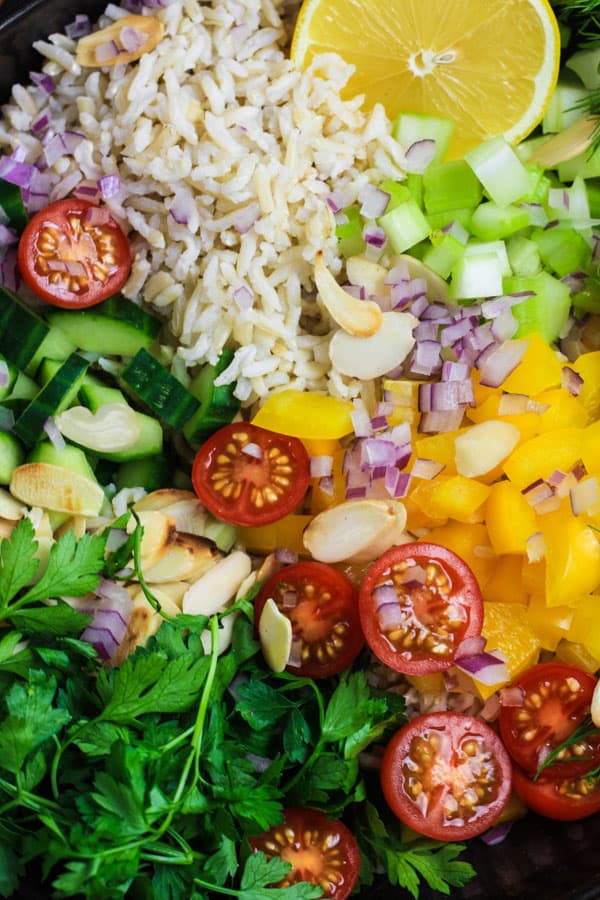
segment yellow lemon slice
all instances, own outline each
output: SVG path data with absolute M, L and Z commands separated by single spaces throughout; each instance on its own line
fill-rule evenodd
M 345 96 L 364 94 L 366 109 L 381 101 L 392 120 L 401 111 L 419 112 L 446 117 L 456 123 L 448 156 L 457 157 L 485 139 L 502 134 L 513 144 L 525 137 L 541 119 L 558 78 L 560 39 L 556 18 L 547 0 L 376 0 L 305 0 L 297 21 L 290 54 L 298 67 L 306 69 L 316 54 L 334 52 L 356 67 L 345 90 Z

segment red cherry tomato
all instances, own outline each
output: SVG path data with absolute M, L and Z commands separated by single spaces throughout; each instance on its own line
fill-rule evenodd
M 127 278 L 131 265 L 131 254 L 127 237 L 109 210 L 81 199 L 69 198 L 51 204 L 34 215 L 25 227 L 20 239 L 18 251 L 18 263 L 23 279 L 37 296 L 54 306 L 78 309 L 97 304 L 119 291 Z
M 294 510 L 304 497 L 309 483 L 310 464 L 307 452 L 299 439 L 270 431 L 248 423 L 238 422 L 221 428 L 204 443 L 196 455 L 192 471 L 192 481 L 197 495 L 206 508 L 224 521 L 243 526 L 258 526 L 275 522 Z
M 531 810 L 547 818 L 564 821 L 576 820 L 590 816 L 600 811 L 600 779 L 596 776 L 583 775 L 559 779 L 544 778 L 543 773 L 536 782 L 517 766 L 513 766 L 513 786 L 516 792 Z
M 523 701 L 521 706 L 501 706 L 499 721 L 502 739 L 513 760 L 532 777 L 551 751 L 568 739 L 589 712 L 596 681 L 595 677 L 579 667 L 559 662 L 537 664 L 513 680 L 513 687 L 522 691 Z M 558 758 L 544 769 L 544 778 L 556 780 L 584 774 L 600 765 L 600 731 L 594 733 L 564 749 Z
M 360 866 L 360 855 L 358 846 L 351 832 L 341 821 L 328 819 L 322 812 L 307 809 L 291 808 L 284 811 L 284 821 L 257 837 L 249 840 L 254 851 L 262 851 L 270 858 L 277 856 L 291 864 L 292 868 L 286 878 L 274 887 L 287 887 L 302 880 L 322 887 L 324 897 L 336 900 L 346 900 L 356 884 Z
M 374 654 L 389 667 L 406 674 L 419 675 L 442 671 L 451 666 L 458 646 L 464 639 L 481 634 L 483 614 L 482 596 L 475 576 L 465 562 L 452 551 L 442 546 L 418 541 L 393 547 L 381 556 L 369 569 L 362 585 L 359 600 L 360 617 L 365 638 Z
M 398 731 L 387 745 L 383 756 L 380 776 L 385 799 L 396 816 L 415 831 L 437 840 L 464 840 L 480 834 L 493 825 L 507 803 L 511 788 L 511 766 L 510 759 L 497 734 L 482 721 L 461 713 L 439 712 L 416 717 Z
M 255 600 L 255 621 L 259 623 L 261 612 L 268 598 L 272 598 L 281 612 L 292 622 L 292 653 L 287 668 L 292 673 L 313 678 L 327 677 L 341 671 L 352 663 L 362 648 L 364 641 L 359 621 L 357 592 L 351 582 L 342 572 L 322 562 L 308 561 L 290 565 L 275 573 L 265 582 Z

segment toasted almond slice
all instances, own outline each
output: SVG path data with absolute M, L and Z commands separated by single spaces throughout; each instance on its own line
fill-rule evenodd
M 132 596 L 133 607 L 125 636 L 112 660 L 110 665 L 118 665 L 138 646 L 144 646 L 152 635 L 156 633 L 164 620 L 163 616 L 154 609 L 137 584 Z M 152 586 L 152 591 L 165 613 L 169 616 L 175 616 L 180 613 L 180 609 L 165 592 L 156 586 Z
M 258 579 L 256 571 L 253 571 L 245 578 L 239 587 L 237 591 L 234 599 L 236 601 L 247 595 Z
M 162 488 L 147 494 L 139 500 L 135 502 L 133 507 L 136 511 L 151 510 L 162 510 L 177 503 L 187 500 L 197 500 L 196 495 L 191 491 L 172 488 Z
M 175 541 L 176 533 L 175 523 L 173 519 L 162 511 L 153 510 L 138 512 L 139 521 L 143 528 L 143 534 L 141 544 L 141 555 L 142 567 L 144 571 L 158 561 L 167 548 Z M 132 517 L 127 524 L 127 530 L 130 534 L 135 530 L 137 523 Z
M 26 512 L 26 507 L 15 499 L 6 489 L 0 487 L 0 517 L 16 522 L 24 516 Z
M 392 258 L 390 262 L 390 268 L 400 265 L 405 265 L 410 279 L 421 278 L 425 280 L 427 296 L 430 301 L 436 300 L 444 303 L 448 302 L 448 286 L 447 282 L 420 260 L 407 254 L 401 254 Z
M 419 322 L 411 313 L 387 312 L 383 314 L 380 330 L 369 337 L 356 337 L 342 330 L 336 332 L 330 341 L 329 352 L 333 367 L 342 374 L 366 381 L 382 376 L 390 372 L 402 363 L 414 345 L 413 329 Z
M 10 538 L 13 530 L 16 524 L 17 523 L 13 521 L 5 518 L 0 518 L 0 540 L 6 538 Z
M 366 337 L 375 334 L 380 327 L 382 319 L 382 310 L 375 302 L 360 300 L 352 296 L 339 285 L 334 277 L 325 266 L 321 251 L 317 256 L 314 272 L 315 283 L 321 300 L 333 319 L 344 331 L 353 336 Z
M 55 537 L 58 538 L 70 530 L 72 530 L 77 539 L 81 538 L 86 532 L 86 525 L 87 521 L 85 517 L 81 516 L 71 516 L 56 530 Z
M 139 438 L 140 428 L 136 413 L 128 404 L 119 402 L 101 405 L 95 413 L 83 406 L 72 406 L 55 416 L 55 423 L 59 431 L 68 439 L 95 452 L 119 452 L 133 446 Z
M 176 607 L 180 612 L 182 609 L 182 603 L 183 597 L 190 585 L 184 581 L 162 582 L 159 586 L 151 584 L 149 586 L 153 593 L 159 597 L 164 597 L 168 598 L 169 605 Z M 162 600 L 158 601 L 162 604 Z
M 152 16 L 129 15 L 119 19 L 109 26 L 80 38 L 77 45 L 76 60 L 81 66 L 90 67 L 110 66 L 134 61 L 157 46 L 164 34 L 164 26 L 160 20 Z M 138 38 L 141 43 L 137 49 L 128 51 L 124 48 L 129 39 L 136 43 Z M 107 52 L 113 44 L 114 56 Z
M 49 510 L 93 517 L 98 516 L 105 500 L 104 492 L 98 484 L 85 476 L 62 467 L 46 463 L 27 463 L 15 468 L 12 474 L 10 489 L 12 495 L 30 506 L 39 506 Z
M 346 272 L 348 279 L 351 284 L 363 287 L 367 297 L 372 295 L 383 296 L 389 294 L 390 286 L 385 284 L 385 280 L 388 273 L 388 269 L 380 264 L 361 255 L 357 255 L 348 258 L 346 261 Z
M 263 608 L 258 625 L 258 630 L 262 651 L 266 662 L 274 672 L 282 672 L 286 667 L 290 654 L 292 642 L 292 625 L 290 620 L 280 611 L 272 598 L 268 598 Z
M 217 655 L 221 655 L 227 650 L 231 643 L 234 623 L 238 615 L 237 611 L 230 614 L 221 619 L 217 637 Z M 200 637 L 205 653 L 210 655 L 212 648 L 212 637 L 210 629 L 205 629 L 202 633 Z
M 177 534 L 175 540 L 152 566 L 144 571 L 145 578 L 150 584 L 177 581 L 194 581 L 211 568 L 220 557 L 219 551 L 212 542 L 199 536 Z
M 345 501 L 318 514 L 306 528 L 303 535 L 303 543 L 313 558 L 322 562 L 333 563 L 348 560 L 359 562 L 372 560 L 377 557 L 380 546 L 387 550 L 393 544 L 395 539 L 404 528 L 406 521 L 406 512 L 403 505 L 394 500 L 362 499 Z
M 252 568 L 250 557 L 242 551 L 235 551 L 217 562 L 201 577 L 193 583 L 184 596 L 182 606 L 184 613 L 192 615 L 203 615 L 210 616 L 219 611 L 223 611 L 235 595 L 240 586 L 250 573 Z
M 208 514 L 205 508 L 196 497 L 189 499 L 180 500 L 163 508 L 162 512 L 170 517 L 174 520 L 177 531 L 180 532 L 198 535 L 204 535 Z
M 598 125 L 598 117 L 586 116 L 579 119 L 544 143 L 540 148 L 533 153 L 529 161 L 545 168 L 552 168 L 560 163 L 571 159 L 585 152 L 592 144 L 594 132 Z

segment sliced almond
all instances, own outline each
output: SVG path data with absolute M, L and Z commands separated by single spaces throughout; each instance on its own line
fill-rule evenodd
M 274 600 L 269 597 L 263 608 L 258 625 L 259 636 L 263 655 L 267 664 L 275 672 L 282 672 L 286 668 L 290 654 L 292 642 L 292 623 L 278 608 Z
M 390 290 L 390 286 L 385 284 L 385 280 L 388 274 L 388 269 L 380 264 L 361 255 L 357 255 L 346 259 L 346 272 L 349 282 L 354 285 L 363 287 L 367 297 L 374 295 L 381 296 L 388 295 Z
M 70 531 L 72 531 L 77 539 L 81 538 L 86 532 L 86 525 L 87 521 L 85 517 L 79 516 L 71 516 L 56 530 L 55 537 L 57 538 Z
M 56 415 L 54 419 L 57 427 L 63 436 L 84 447 L 99 453 L 106 452 L 118 452 L 131 448 L 139 438 L 140 432 L 139 420 L 134 410 L 127 403 L 109 403 L 101 406 L 94 412 L 83 406 L 73 406 Z
M 0 517 L 16 522 L 24 516 L 26 512 L 26 507 L 15 499 L 6 489 L 0 487 Z
M 62 467 L 46 463 L 27 463 L 15 468 L 12 474 L 10 489 L 12 495 L 30 506 L 38 506 L 50 510 L 91 517 L 98 516 L 105 500 L 105 494 L 98 484 L 85 476 Z
M 457 473 L 466 477 L 477 477 L 493 470 L 510 454 L 517 444 L 520 438 L 520 430 L 514 425 L 506 421 L 490 419 L 471 426 L 456 437 L 455 442 L 455 461 Z
M 212 542 L 199 536 L 177 534 L 175 540 L 152 566 L 144 570 L 144 575 L 148 583 L 157 584 L 164 582 L 196 580 L 213 566 L 220 557 L 219 551 Z
M 370 337 L 356 337 L 342 330 L 336 332 L 330 341 L 329 352 L 332 364 L 337 371 L 345 375 L 367 381 L 390 372 L 402 363 L 414 345 L 413 329 L 419 322 L 411 313 L 387 312 L 383 314 L 380 329 Z
M 407 254 L 401 254 L 392 258 L 390 262 L 390 268 L 400 265 L 405 265 L 410 279 L 422 278 L 425 282 L 427 296 L 430 301 L 439 301 L 443 303 L 448 302 L 448 286 L 447 282 L 420 260 Z
M 579 119 L 544 143 L 540 148 L 533 153 L 529 161 L 544 168 L 552 168 L 561 163 L 569 160 L 585 152 L 592 144 L 594 132 L 598 126 L 598 118 L 593 116 L 586 116 Z
M 191 491 L 172 488 L 162 488 L 147 494 L 139 500 L 135 502 L 133 507 L 136 511 L 149 510 L 163 510 L 168 507 L 186 500 L 197 500 L 196 495 Z
M 382 319 L 382 310 L 375 302 L 357 299 L 343 289 L 325 266 L 322 253 L 318 253 L 315 265 L 314 274 L 315 283 L 321 300 L 334 321 L 348 334 L 361 337 L 365 337 L 375 334 L 380 327 Z
M 220 621 L 217 636 L 217 655 L 220 656 L 227 650 L 231 643 L 233 629 L 238 613 L 233 611 L 231 614 L 223 617 Z M 206 629 L 201 633 L 200 637 L 205 653 L 210 654 L 212 650 L 212 634 L 210 629 Z
M 175 607 L 182 612 L 182 603 L 183 597 L 189 586 L 188 582 L 180 581 L 162 583 L 158 586 L 152 584 L 148 586 L 164 606 L 162 597 L 166 597 L 170 607 Z
M 77 45 L 76 58 L 79 65 L 88 67 L 111 66 L 134 61 L 157 46 L 164 34 L 164 27 L 161 21 L 152 16 L 129 15 L 119 19 L 107 27 L 80 38 Z M 141 43 L 137 49 L 128 51 L 125 47 L 129 39 L 135 42 L 138 35 Z M 114 44 L 114 56 L 103 51 Z
M 362 499 L 346 501 L 319 513 L 306 528 L 303 535 L 303 543 L 313 558 L 322 562 L 332 563 L 344 561 L 362 562 L 373 559 L 382 552 L 378 548 L 388 549 L 402 532 L 406 523 L 406 512 L 403 505 L 393 500 Z
M 208 516 L 207 511 L 197 498 L 180 500 L 163 508 L 162 512 L 170 517 L 174 520 L 177 531 L 197 535 L 204 535 Z
M 0 518 L 0 540 L 6 538 L 10 538 L 13 530 L 16 524 L 14 521 L 3 518 Z
M 138 646 L 145 646 L 149 638 L 156 633 L 164 621 L 164 617 L 154 609 L 137 585 L 132 597 L 133 607 L 125 636 L 119 647 L 116 656 L 111 660 L 111 664 L 120 664 Z M 169 596 L 154 585 L 152 591 L 165 613 L 169 616 L 177 616 L 181 610 L 172 601 Z
M 245 597 L 257 581 L 258 579 L 256 571 L 253 571 L 246 577 L 240 585 L 236 593 L 235 598 L 235 602 L 242 598 Z
M 162 511 L 155 510 L 139 511 L 138 516 L 143 529 L 140 551 L 142 566 L 144 572 L 158 561 L 167 548 L 174 543 L 176 535 L 175 521 Z M 137 523 L 132 517 L 127 524 L 127 530 L 130 534 L 135 530 Z
M 251 572 L 251 561 L 249 556 L 242 551 L 235 551 L 217 562 L 201 577 L 194 582 L 183 597 L 182 607 L 184 613 L 192 615 L 204 615 L 209 616 L 224 610 L 228 604 L 233 598 L 241 585 Z

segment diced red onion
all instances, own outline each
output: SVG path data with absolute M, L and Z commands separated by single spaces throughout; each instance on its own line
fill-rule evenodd
M 366 497 L 367 493 L 367 485 L 361 485 L 363 486 L 347 487 L 345 493 L 345 499 L 349 500 L 354 499 L 362 499 Z
M 351 418 L 355 435 L 360 438 L 371 436 L 371 424 L 369 415 L 366 409 L 361 406 L 356 406 L 351 413 Z
M 397 447 L 393 442 L 380 438 L 366 438 L 361 441 L 361 454 L 360 461 L 362 467 L 373 468 L 379 466 L 387 466 L 395 464 L 397 453 Z
M 373 590 L 373 597 L 375 601 L 376 607 L 386 604 L 393 603 L 398 603 L 397 593 L 393 583 L 389 582 L 388 582 L 377 585 Z
M 365 288 L 363 286 L 350 284 L 344 284 L 342 287 L 349 295 L 354 297 L 357 299 L 364 300 L 366 296 Z
M 384 632 L 390 632 L 401 627 L 404 623 L 405 617 L 401 607 L 396 598 L 394 602 L 384 603 L 378 606 L 376 611 L 378 627 Z
M 235 230 L 241 235 L 246 234 L 260 217 L 260 209 L 259 204 L 255 202 L 252 202 L 237 213 L 234 223 Z
M 56 90 L 56 84 L 52 76 L 46 73 L 38 73 L 30 70 L 29 74 L 31 81 L 45 93 L 50 94 Z
M 17 233 L 14 229 L 3 224 L 0 224 L 0 247 L 6 247 L 14 244 L 18 242 L 18 237 Z
M 385 231 L 380 227 L 373 225 L 367 225 L 363 231 L 363 238 L 366 244 L 380 249 L 385 245 L 387 238 Z
M 233 296 L 238 307 L 242 312 L 250 309 L 253 305 L 254 299 L 254 295 L 250 289 L 246 286 L 242 285 L 235 290 Z
M 583 290 L 585 286 L 586 276 L 586 272 L 573 272 L 561 278 L 562 283 L 566 284 L 571 293 L 578 293 Z
M 331 476 L 324 476 L 319 479 L 318 486 L 321 491 L 331 497 L 334 495 L 334 478 Z
M 485 648 L 486 640 L 483 636 L 478 635 L 463 639 L 457 647 L 455 653 L 455 658 L 458 659 L 464 656 L 472 656 L 483 652 Z
M 119 48 L 113 40 L 99 44 L 95 48 L 95 61 L 100 64 L 114 60 L 118 56 L 120 52 Z
M 48 417 L 44 423 L 43 428 L 48 438 L 56 450 L 62 450 L 65 448 L 66 444 L 64 437 L 58 429 L 54 420 L 52 417 Z
M 35 135 L 44 130 L 49 126 L 50 120 L 48 114 L 44 112 L 33 121 L 31 126 L 31 130 Z
M 0 432 L 10 431 L 13 429 L 15 421 L 14 411 L 11 409 L 4 406 L 0 405 Z
M 299 668 L 302 664 L 302 657 L 303 641 L 301 640 L 292 638 L 291 646 L 287 664 L 293 668 Z
M 416 458 L 411 469 L 411 476 L 424 480 L 431 480 L 441 473 L 445 467 L 445 464 L 430 459 L 420 458 Z
M 384 279 L 384 283 L 391 286 L 400 284 L 405 282 L 408 283 L 410 279 L 407 263 L 401 262 L 390 269 Z
M 418 393 L 419 411 L 424 412 L 440 412 L 453 411 L 466 404 L 474 404 L 473 382 L 470 378 L 462 381 L 425 382 L 419 385 Z
M 335 213 L 339 212 L 350 204 L 350 198 L 345 195 L 341 190 L 333 190 L 328 196 L 326 201 L 330 209 Z
M 253 442 L 247 442 L 241 449 L 242 452 L 249 456 L 258 460 L 263 460 L 263 451 L 261 447 L 257 444 Z
M 479 716 L 485 721 L 489 723 L 496 720 L 500 712 L 500 701 L 497 693 L 495 692 L 488 698 L 479 712 Z
M 9 385 L 10 375 L 8 365 L 5 359 L 0 359 L 0 388 L 5 388 Z
M 5 251 L 0 260 L 0 283 L 10 290 L 16 292 L 20 284 L 20 274 L 18 265 L 16 249 L 12 247 Z
M 491 387 L 498 387 L 518 365 L 522 360 L 528 345 L 527 340 L 508 340 L 499 345 L 493 345 L 483 351 L 474 363 L 480 372 L 480 384 Z
M 481 834 L 480 839 L 488 846 L 495 846 L 503 842 L 508 835 L 513 825 L 513 821 L 506 821 L 494 826 Z
M 332 475 L 333 457 L 329 455 L 320 455 L 310 457 L 310 475 L 314 478 L 322 478 L 330 476 Z
M 521 394 L 515 394 L 504 391 L 500 398 L 498 406 L 498 415 L 503 416 L 516 415 L 537 410 L 531 410 L 531 400 L 527 395 Z
M 98 187 L 103 199 L 105 200 L 109 199 L 117 194 L 121 188 L 121 180 L 119 175 L 115 173 L 104 175 L 98 179 Z
M 392 498 L 396 499 L 404 497 L 407 495 L 410 483 L 411 477 L 410 473 L 405 472 L 401 472 L 399 468 L 389 467 L 385 471 L 384 482 L 386 490 Z
M 574 465 L 571 471 L 572 474 L 578 481 L 585 477 L 587 473 L 586 469 L 582 461 L 580 461 Z
M 81 183 L 76 186 L 73 192 L 74 196 L 82 199 L 95 200 L 99 197 L 99 192 L 98 187 L 88 183 Z
M 451 361 L 445 361 L 442 366 L 441 377 L 442 381 L 457 381 L 461 382 L 470 379 L 470 368 L 467 364 Z
M 418 431 L 422 433 L 444 433 L 458 429 L 462 423 L 464 412 L 464 408 L 462 407 L 452 411 L 434 411 L 423 413 L 420 418 Z
M 504 687 L 499 691 L 499 697 L 500 705 L 506 707 L 511 707 L 515 708 L 524 706 L 525 692 L 521 687 L 515 685 Z
M 436 141 L 432 139 L 421 139 L 410 145 L 405 154 L 405 167 L 408 172 L 421 173 L 428 167 L 435 157 L 436 151 Z
M 123 27 L 122 27 L 119 33 L 119 40 L 124 50 L 129 53 L 136 52 L 145 44 L 147 39 L 146 34 L 137 28 L 128 25 Z
M 492 686 L 509 680 L 510 676 L 505 660 L 501 658 L 496 652 L 483 651 L 469 656 L 462 656 L 459 658 L 455 658 L 454 664 L 460 670 L 473 677 L 478 681 L 488 686 Z
M 89 17 L 84 14 L 78 14 L 73 22 L 70 23 L 65 26 L 65 34 L 70 38 L 76 40 L 91 33 L 92 27 Z
M 406 422 L 404 422 L 394 426 L 390 431 L 390 438 L 397 446 L 403 446 L 411 443 L 411 432 L 410 425 Z
M 105 207 L 92 206 L 86 210 L 83 216 L 83 220 L 85 224 L 94 227 L 109 224 L 113 221 L 110 211 Z
M 543 534 L 542 532 L 536 532 L 529 536 L 526 541 L 526 551 L 528 562 L 532 563 L 540 561 L 545 557 L 546 551 L 546 546 Z
M 548 222 L 548 217 L 544 208 L 540 203 L 528 203 L 524 202 L 519 205 L 530 213 L 530 225 L 538 227 L 544 227 Z
M 375 418 L 386 418 L 394 413 L 394 404 L 387 399 L 383 401 L 378 401 L 375 413 L 376 413 Z
M 125 529 L 111 528 L 106 539 L 105 547 L 108 552 L 113 552 L 120 548 L 128 540 L 128 535 Z
M 383 415 L 378 415 L 370 419 L 370 424 L 372 432 L 380 431 L 387 428 L 388 424 L 387 416 Z
M 438 341 L 426 340 L 417 344 L 411 356 L 410 363 L 410 369 L 413 374 L 431 375 L 437 370 L 441 368 L 442 361 L 440 355 L 441 345 Z
M 106 578 L 102 578 L 99 583 L 95 591 L 97 596 L 111 604 L 112 608 L 118 610 L 122 617 L 127 621 L 133 607 L 127 589 L 120 583 L 111 579 Z
M 28 188 L 35 171 L 35 167 L 27 163 L 17 161 L 9 157 L 2 157 L 0 160 L 0 178 L 22 188 Z
M 425 341 L 438 341 L 438 333 L 439 325 L 434 321 L 422 321 L 413 329 L 413 335 L 416 341 L 420 342 Z
M 284 590 L 281 596 L 281 602 L 283 607 L 287 609 L 293 608 L 297 605 L 298 595 L 296 590 Z
M 524 488 L 521 492 L 530 506 L 537 508 L 539 504 L 553 496 L 554 492 L 552 486 L 542 479 L 538 479 Z
M 569 491 L 571 509 L 574 515 L 580 515 L 589 511 L 599 503 L 600 498 L 597 478 L 593 476 L 585 480 L 579 482 Z
M 112 633 L 110 629 L 97 627 L 89 625 L 80 636 L 81 640 L 91 644 L 97 652 L 99 657 L 104 660 L 109 660 L 114 656 L 119 646 L 119 642 Z
M 568 392 L 574 396 L 578 396 L 584 381 L 580 374 L 568 366 L 563 366 L 561 373 L 561 384 Z
M 517 320 L 510 309 L 507 310 L 492 320 L 490 327 L 490 333 L 494 340 L 501 343 L 510 339 L 516 334 L 519 324 Z
M 364 218 L 373 220 L 378 218 L 384 214 L 388 206 L 390 199 L 390 194 L 380 189 L 371 183 L 367 183 L 359 192 L 358 199 L 361 204 L 360 213 Z
M 296 563 L 298 560 L 298 554 L 294 551 L 288 548 L 275 548 L 274 554 L 276 561 L 281 563 L 285 565 L 290 564 Z
M 390 301 L 393 310 L 402 309 L 409 305 L 413 299 L 412 294 L 409 288 L 409 281 L 407 280 L 392 285 L 390 291 Z

